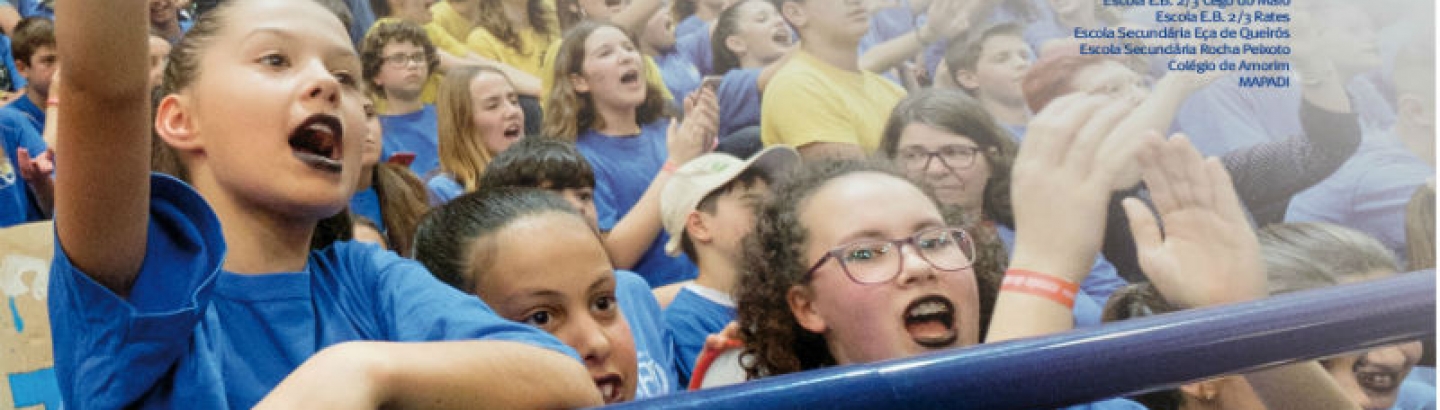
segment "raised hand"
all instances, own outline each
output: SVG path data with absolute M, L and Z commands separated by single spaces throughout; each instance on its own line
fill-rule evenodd
M 1114 132 L 1113 128 L 1135 105 L 1136 101 L 1083 94 L 1074 94 L 1055 100 L 1032 120 L 1012 170 L 1012 199 L 1017 225 L 1016 249 L 1012 266 L 1051 274 L 1078 283 L 1087 275 L 1095 254 L 1099 249 L 1105 227 L 1108 203 L 1116 175 L 1131 160 L 1114 154 L 1116 147 L 1136 137 Z
M 1170 302 L 1180 307 L 1195 307 L 1257 299 L 1267 295 L 1264 267 L 1261 260 L 1258 242 L 1235 193 L 1230 177 L 1217 159 L 1203 159 L 1184 136 L 1176 136 L 1165 142 L 1156 134 L 1146 138 L 1138 160 L 1155 206 L 1155 215 L 1137 198 L 1126 199 L 1123 204 L 1131 225 L 1141 266 L 1147 276 Z
M 667 132 L 668 161 L 678 166 L 711 150 L 715 146 L 718 129 L 718 99 L 712 90 L 702 87 L 687 97 L 685 101 L 685 119 L 679 123 L 672 121 Z

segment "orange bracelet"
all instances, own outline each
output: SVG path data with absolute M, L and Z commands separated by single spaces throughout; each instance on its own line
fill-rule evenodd
M 1021 269 L 1008 269 L 1002 281 L 1001 291 L 1010 291 L 1029 294 L 1051 300 L 1069 309 L 1073 309 L 1076 296 L 1079 291 L 1079 285 L 1075 283 L 1053 276 Z

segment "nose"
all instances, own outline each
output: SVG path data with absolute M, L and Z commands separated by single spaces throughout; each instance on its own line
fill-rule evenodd
M 902 245 L 898 256 L 900 260 L 899 272 L 896 279 L 899 284 L 906 286 L 917 284 L 924 281 L 930 281 L 936 279 L 936 274 L 935 270 L 931 264 L 921 256 L 918 248 L 914 246 L 906 246 Z
M 310 108 L 318 111 L 331 109 L 338 106 L 340 94 L 340 84 L 333 74 L 321 63 L 317 61 L 307 72 L 309 77 L 308 82 L 303 90 L 302 101 Z
M 612 344 L 609 336 L 602 325 L 589 315 L 581 315 L 582 317 L 573 322 L 574 328 L 568 344 L 578 352 L 587 367 L 597 367 L 606 362 L 610 357 Z

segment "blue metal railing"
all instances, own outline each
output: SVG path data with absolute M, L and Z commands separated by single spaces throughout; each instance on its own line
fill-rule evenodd
M 892 408 L 999 409 L 1055 408 L 1169 387 L 1222 374 L 1230 374 L 1432 336 L 1436 330 L 1435 279 L 1433 270 L 1402 275 L 1388 279 L 1289 294 L 1241 304 L 1183 311 L 1039 338 L 1003 342 L 876 363 L 834 367 L 612 406 L 616 408 L 788 408 L 833 409 Z

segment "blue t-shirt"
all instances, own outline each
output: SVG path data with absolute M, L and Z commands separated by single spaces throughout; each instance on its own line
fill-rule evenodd
M 397 115 L 379 115 L 384 136 L 382 147 L 382 160 L 387 160 L 396 152 L 410 152 L 415 154 L 415 158 L 409 167 L 415 174 L 423 178 L 433 171 L 439 168 L 438 143 L 438 118 L 436 108 L 433 104 L 425 104 L 421 110 L 412 113 Z
M 0 159 L 0 228 L 33 221 L 45 219 L 44 215 L 33 197 L 28 185 L 20 175 L 18 165 L 17 150 L 22 147 L 26 148 L 32 157 L 43 153 L 47 148 L 41 136 L 29 126 L 27 120 L 14 111 L 0 110 L 0 146 L 4 151 L 4 157 Z
M 615 270 L 616 284 L 616 298 L 633 335 L 637 356 L 637 389 L 635 399 L 641 399 L 660 396 L 683 389 L 683 385 L 677 380 L 676 367 L 672 337 L 661 318 L 661 309 L 648 284 L 638 275 L 632 272 L 623 270 Z
M 673 102 L 677 108 L 683 109 L 683 103 L 688 95 L 700 87 L 702 77 L 699 70 L 688 60 L 675 51 L 671 51 L 655 57 L 654 59 L 661 72 L 662 78 L 666 87 L 674 98 Z
M 24 118 L 28 120 L 28 124 L 38 133 L 43 133 L 46 114 L 44 109 L 38 106 L 31 100 L 27 94 L 4 106 L 3 109 L 16 112 L 23 115 Z
M 677 34 L 675 46 L 676 52 L 697 69 L 701 75 L 710 75 L 714 70 L 712 46 L 709 26 L 702 21 L 700 29 L 683 35 Z
M 501 318 L 479 299 L 439 282 L 418 263 L 368 244 L 342 242 L 312 253 L 303 272 L 243 275 L 222 271 L 226 248 L 218 220 L 205 201 L 185 184 L 167 176 L 156 175 L 151 178 L 151 204 L 145 261 L 127 298 L 118 296 L 73 266 L 57 241 L 49 285 L 49 307 L 57 376 L 64 401 L 92 408 L 250 408 L 296 367 L 325 347 L 352 340 L 417 341 L 487 339 L 518 341 L 562 352 L 578 359 L 574 351 L 540 330 Z
M 608 136 L 592 130 L 586 131 L 577 137 L 576 147 L 593 167 L 596 181 L 594 198 L 600 230 L 607 232 L 634 207 L 661 169 L 667 158 L 666 140 L 668 120 L 662 119 L 643 126 L 640 134 L 632 136 Z M 672 257 L 665 254 L 663 245 L 670 238 L 666 232 L 661 231 L 633 269 L 653 287 L 695 278 L 699 269 L 685 257 Z
M 464 194 L 464 187 L 455 180 L 449 174 L 439 173 L 427 180 L 426 184 L 431 206 L 440 206 Z
M 720 333 L 726 325 L 735 320 L 737 312 L 735 306 L 719 303 L 698 293 L 689 286 L 684 286 L 676 295 L 664 312 L 665 322 L 674 336 L 677 362 L 682 382 L 688 385 L 696 361 L 704 348 L 705 340 L 709 335 Z
M 32 17 L 43 17 L 54 21 L 54 12 L 51 6 L 47 5 L 45 0 L 16 0 L 13 3 L 20 15 L 25 18 Z
M 758 80 L 763 68 L 751 68 L 749 69 L 733 69 L 725 74 L 716 90 L 719 109 L 719 137 L 725 137 L 743 128 L 760 125 L 761 113 L 761 95 L 758 85 Z
M 1391 408 L 1391 410 L 1436 410 L 1436 387 L 1426 383 L 1416 377 L 1416 370 L 1420 370 L 1423 368 L 1417 367 L 1412 369 L 1411 373 L 1402 383 L 1399 390 L 1395 404 Z
M 364 217 L 375 223 L 379 228 L 381 233 L 385 232 L 384 220 L 378 195 L 373 186 L 361 191 L 357 191 L 353 196 L 349 204 L 351 212 L 356 215 Z
M 1081 293 L 1076 295 L 1075 305 L 1072 310 L 1075 327 L 1099 326 L 1102 322 L 1101 317 L 1105 303 L 1113 292 L 1129 283 L 1119 277 L 1113 265 L 1101 255 L 1097 254 L 1090 273 L 1081 284 Z M 996 225 L 996 231 L 1006 246 L 1007 252 L 1013 256 L 1014 240 L 1014 231 L 1004 226 Z
M 1394 252 L 1397 261 L 1404 261 L 1407 254 L 1405 228 L 1406 207 L 1415 191 L 1429 179 L 1435 177 L 1435 169 L 1409 151 L 1391 146 L 1381 141 L 1361 143 L 1356 153 L 1329 177 L 1294 197 L 1286 214 L 1286 222 L 1312 221 L 1332 223 L 1361 231 L 1377 239 Z
M 691 34 L 697 32 L 709 32 L 709 24 L 702 20 L 696 15 L 692 14 L 681 21 L 675 28 L 675 35 L 677 39 Z

